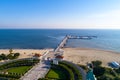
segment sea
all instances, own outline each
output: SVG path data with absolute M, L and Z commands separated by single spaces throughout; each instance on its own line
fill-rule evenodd
M 69 47 L 92 48 L 96 49 L 107 50 L 111 51 L 120 52 L 120 30 L 102 29 L 0 29 L 0 49 L 11 49 L 9 48 L 18 49 L 37 49 L 52 48 L 56 48 L 57 46 L 63 39 L 66 35 L 84 36 L 97 36 L 97 38 L 93 38 L 89 40 L 83 39 L 69 39 L 65 47 Z

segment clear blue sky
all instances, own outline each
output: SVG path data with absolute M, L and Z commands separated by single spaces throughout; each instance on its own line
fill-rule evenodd
M 120 0 L 0 0 L 0 28 L 119 28 L 120 26 Z

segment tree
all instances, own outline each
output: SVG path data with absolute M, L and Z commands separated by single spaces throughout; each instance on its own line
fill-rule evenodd
M 120 73 L 120 68 L 114 70 L 118 73 Z
M 120 77 L 115 77 L 114 80 L 120 80 Z
M 114 79 L 110 76 L 105 75 L 101 76 L 98 78 L 96 79 L 101 80 L 112 80 Z
M 9 50 L 10 54 L 13 52 L 13 49 L 11 49 Z
M 12 54 L 8 54 L 7 57 L 7 59 L 13 59 L 14 56 Z
M 98 66 L 100 67 L 94 67 L 93 69 L 93 73 L 97 76 L 102 76 L 105 72 L 105 68 Z
M 93 66 L 96 67 L 101 66 L 102 62 L 98 60 L 94 61 L 92 61 Z
M 14 58 L 18 58 L 20 54 L 21 53 L 15 53 L 14 56 Z
M 5 54 L 1 54 L 0 57 L 1 61 L 2 60 L 8 59 L 7 58 Z

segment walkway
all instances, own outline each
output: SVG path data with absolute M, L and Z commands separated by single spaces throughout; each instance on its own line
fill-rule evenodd
M 50 66 L 50 61 L 49 60 L 45 60 L 45 58 L 49 52 L 48 50 L 45 54 L 42 54 L 44 55 L 40 57 L 40 62 L 36 65 L 30 70 L 22 77 L 21 76 L 20 80 L 38 80 L 40 78 L 44 78 L 46 74 L 47 74 L 49 70 L 51 65 Z
M 35 66 L 23 76 L 20 80 L 38 80 L 40 78 L 44 78 L 47 73 L 49 70 L 50 66 L 49 61 L 46 61 L 39 63 Z

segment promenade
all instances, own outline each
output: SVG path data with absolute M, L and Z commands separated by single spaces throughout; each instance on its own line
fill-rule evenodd
M 44 78 L 45 76 L 48 72 L 50 68 L 50 64 L 49 60 L 45 60 L 46 57 L 49 52 L 50 51 L 46 52 L 41 58 L 40 56 L 40 62 L 37 64 L 23 76 L 19 79 L 22 80 L 38 80 L 40 78 Z
M 49 70 L 50 66 L 49 61 L 43 61 L 45 62 L 41 62 L 39 63 L 35 66 L 29 71 L 28 72 L 28 73 L 23 76 L 20 80 L 38 80 L 40 78 L 44 78 L 47 73 Z

